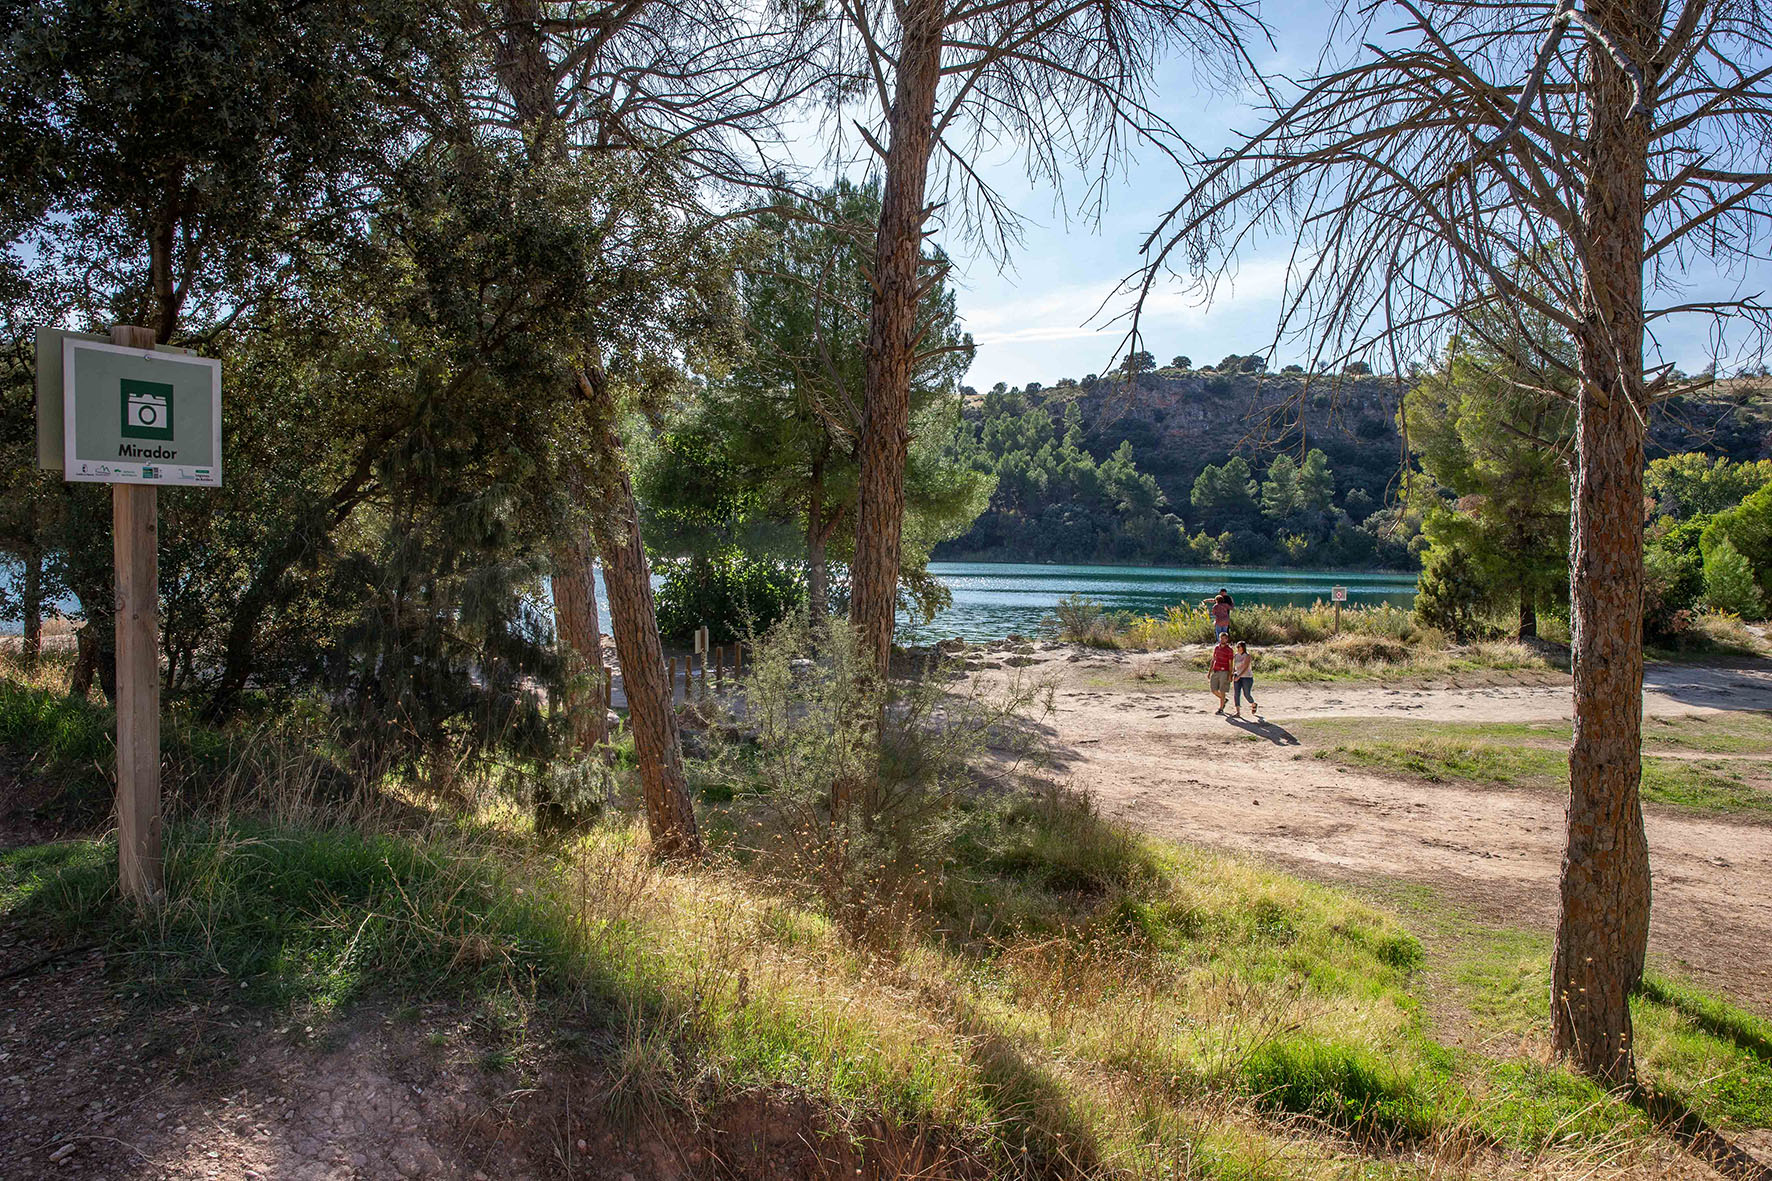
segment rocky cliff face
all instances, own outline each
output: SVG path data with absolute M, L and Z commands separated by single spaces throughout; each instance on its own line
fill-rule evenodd
M 1086 424 L 1101 432 L 1118 422 L 1143 422 L 1166 446 L 1204 452 L 1208 461 L 1234 451 L 1267 451 L 1296 447 L 1301 439 L 1316 447 L 1331 439 L 1355 440 L 1366 446 L 1396 444 L 1395 414 L 1403 389 L 1395 379 L 1378 376 L 1319 376 L 1308 380 L 1299 374 L 1219 374 L 1211 372 L 1163 370 L 1138 376 L 1136 384 L 1104 379 L 1076 391 Z
M 1164 369 L 1139 375 L 1134 383 L 1113 379 L 1045 388 L 1028 396 L 1059 415 L 1067 403 L 1077 403 L 1093 450 L 1103 455 L 1130 440 L 1140 468 L 1155 475 L 1172 501 L 1184 505 L 1193 480 L 1207 463 L 1221 463 L 1229 454 L 1243 454 L 1259 472 L 1271 454 L 1313 447 L 1324 449 L 1344 486 L 1367 486 L 1376 496 L 1394 477 L 1404 459 L 1395 416 L 1407 382 L 1388 376 L 1225 373 Z M 1651 422 L 1649 457 L 1699 449 L 1738 460 L 1772 457 L 1771 382 L 1738 378 L 1656 407 Z

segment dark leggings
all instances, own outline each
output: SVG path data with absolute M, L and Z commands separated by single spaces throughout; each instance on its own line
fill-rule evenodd
M 1237 677 L 1234 682 L 1234 706 L 1240 709 L 1242 702 L 1247 699 L 1251 707 L 1255 707 L 1255 700 L 1253 696 L 1253 676 Z

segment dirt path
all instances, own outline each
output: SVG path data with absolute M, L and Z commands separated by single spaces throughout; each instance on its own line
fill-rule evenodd
M 1419 782 L 1340 768 L 1315 757 L 1287 723 L 1317 717 L 1402 718 L 1435 721 L 1536 721 L 1569 718 L 1571 706 L 1567 677 L 1548 684 L 1429 687 L 1339 683 L 1262 685 L 1263 724 L 1213 717 L 1213 699 L 1202 689 L 1145 691 L 1140 677 L 1202 679 L 1175 656 L 1093 655 L 1048 648 L 1035 652 L 1032 673 L 1059 676 L 1054 723 L 1062 770 L 1095 795 L 1104 812 L 1162 836 L 1258 854 L 1309 876 L 1357 882 L 1378 878 L 1430 884 L 1451 900 L 1497 921 L 1551 929 L 1555 920 L 1565 803 L 1553 792 Z M 1651 953 L 1766 1013 L 1772 1007 L 1772 827 L 1651 805 L 1646 821 L 1655 869 Z M 1772 663 L 1748 667 L 1661 665 L 1649 669 L 1644 708 L 1653 716 L 1772 708 Z

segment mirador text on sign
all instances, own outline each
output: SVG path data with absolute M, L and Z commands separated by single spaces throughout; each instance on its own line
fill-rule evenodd
M 221 366 L 219 360 L 154 349 L 133 348 L 66 335 L 61 338 L 63 451 L 63 478 L 73 481 L 216 487 L 221 486 Z

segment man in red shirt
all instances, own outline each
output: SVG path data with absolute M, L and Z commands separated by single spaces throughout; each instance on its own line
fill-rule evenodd
M 1214 712 L 1220 715 L 1224 713 L 1227 703 L 1227 695 L 1231 686 L 1232 667 L 1234 652 L 1227 638 L 1221 633 L 1211 655 L 1209 678 L 1209 687 L 1218 700 L 1218 707 Z
M 1207 608 L 1214 625 L 1217 638 L 1221 641 L 1228 635 L 1230 618 L 1234 607 L 1234 601 L 1227 588 L 1221 588 L 1214 598 L 1203 601 L 1202 605 Z

